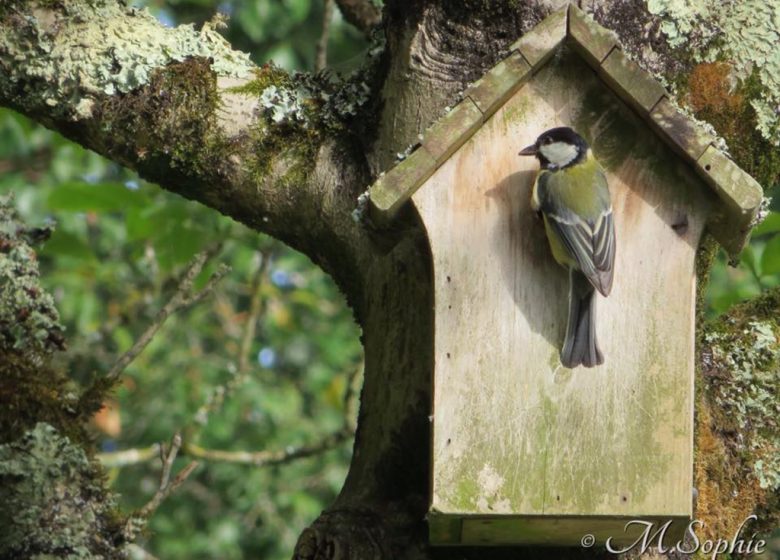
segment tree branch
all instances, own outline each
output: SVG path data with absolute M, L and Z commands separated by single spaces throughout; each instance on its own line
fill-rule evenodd
M 296 447 L 289 446 L 281 450 L 266 450 L 253 452 L 247 451 L 228 451 L 203 448 L 197 445 L 189 443 L 184 446 L 183 451 L 190 456 L 214 462 L 225 462 L 239 464 L 250 464 L 256 466 L 271 466 L 289 463 L 296 460 L 321 454 L 334 448 L 351 438 L 353 434 L 345 428 L 324 436 L 315 443 Z
M 148 518 L 159 507 L 163 500 L 169 496 L 192 472 L 198 465 L 198 461 L 193 461 L 180 471 L 172 481 L 170 479 L 171 472 L 175 459 L 182 444 L 181 435 L 177 432 L 172 439 L 171 445 L 167 452 L 160 445 L 160 456 L 163 465 L 159 487 L 152 499 L 139 511 L 140 515 Z
M 135 448 L 118 451 L 101 453 L 95 454 L 102 465 L 107 468 L 123 467 L 136 464 L 148 462 L 159 456 L 161 445 L 156 443 L 150 446 L 142 448 Z
M 267 466 L 283 464 L 327 452 L 353 437 L 355 433 L 358 400 L 362 367 L 352 370 L 347 379 L 344 397 L 344 415 L 342 427 L 320 438 L 315 443 L 298 446 L 288 446 L 281 450 L 242 451 L 229 451 L 204 448 L 191 441 L 185 441 L 179 445 L 182 454 L 212 462 L 225 462 L 258 466 Z M 156 444 L 151 446 L 100 454 L 96 455 L 105 467 L 121 467 L 151 461 L 160 452 L 161 446 Z M 196 414 L 196 422 L 200 418 Z
M 250 370 L 249 358 L 257 324 L 265 309 L 264 301 L 262 297 L 262 288 L 267 272 L 271 257 L 269 252 L 260 252 L 257 268 L 252 278 L 250 290 L 251 296 L 250 305 L 247 318 L 244 324 L 239 350 L 237 371 L 230 363 L 228 367 L 232 377 L 225 383 L 215 387 L 211 393 L 193 416 L 192 423 L 197 426 L 205 426 L 211 414 L 221 409 L 226 397 L 231 394 L 246 381 Z M 195 430 L 189 433 L 193 438 L 196 434 Z
M 221 265 L 208 281 L 204 288 L 196 293 L 192 293 L 192 283 L 202 270 L 210 255 L 216 252 L 216 248 L 197 254 L 190 263 L 179 284 L 174 294 L 167 304 L 158 312 L 154 320 L 134 343 L 132 347 L 119 358 L 106 375 L 106 379 L 112 382 L 116 381 L 126 368 L 145 348 L 152 340 L 157 332 L 171 315 L 197 303 L 211 293 L 216 285 L 229 270 L 227 266 Z
M 128 540 L 133 540 L 138 533 L 143 527 L 148 519 L 157 509 L 165 499 L 183 483 L 199 464 L 197 461 L 192 461 L 186 466 L 171 480 L 170 478 L 174 462 L 182 444 L 181 434 L 176 433 L 173 437 L 167 452 L 161 444 L 159 450 L 162 468 L 159 487 L 150 501 L 134 514 L 129 517 L 125 524 L 124 534 Z
M 369 0 L 335 0 L 345 20 L 367 35 L 370 34 L 371 30 L 381 22 L 381 11 Z
M 317 44 L 315 62 L 315 71 L 322 71 L 327 65 L 327 51 L 330 27 L 330 22 L 333 14 L 334 0 L 324 0 L 322 27 L 321 35 Z
M 339 83 L 304 75 L 292 75 L 270 64 L 258 69 L 244 53 L 233 50 L 216 30 L 222 22 L 209 22 L 198 32 L 188 25 L 168 29 L 147 12 L 115 0 L 79 0 L 41 3 L 28 0 L 7 0 L 0 9 L 0 105 L 11 107 L 86 147 L 138 172 L 141 176 L 187 198 L 197 200 L 253 228 L 268 233 L 304 253 L 333 275 L 356 307 L 361 289 L 360 260 L 368 260 L 375 251 L 359 226 L 348 219 L 357 197 L 371 181 L 362 143 L 355 142 L 355 122 L 365 118 L 378 82 L 373 74 L 380 66 L 375 59 L 365 71 Z

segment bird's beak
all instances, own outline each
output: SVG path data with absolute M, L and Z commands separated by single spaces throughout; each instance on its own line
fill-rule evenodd
M 537 148 L 535 144 L 526 147 L 518 153 L 518 155 L 523 156 L 535 156 L 537 153 Z

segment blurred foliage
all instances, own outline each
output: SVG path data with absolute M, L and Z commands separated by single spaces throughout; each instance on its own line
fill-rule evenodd
M 11 112 L 0 109 L 0 193 L 15 191 L 17 208 L 31 225 L 56 221 L 56 231 L 39 254 L 46 288 L 53 294 L 67 330 L 68 352 L 58 358 L 76 385 L 84 386 L 110 369 L 118 356 L 128 349 L 170 297 L 184 266 L 195 253 L 218 242 L 222 247 L 199 279 L 201 285 L 221 261 L 233 268 L 214 294 L 196 307 L 170 318 L 151 344 L 129 368 L 112 402 L 95 418 L 93 428 L 100 449 L 105 452 L 142 447 L 166 440 L 179 428 L 205 448 L 256 451 L 309 443 L 341 427 L 345 411 L 343 396 L 348 377 L 362 361 L 357 329 L 342 297 L 329 278 L 303 256 L 208 209 L 164 191 L 120 167 Z M 299 532 L 335 497 L 342 484 L 351 452 L 351 441 L 323 455 L 274 467 L 263 468 L 205 461 L 154 516 L 139 545 L 162 559 L 288 558 Z M 322 2 L 305 0 L 224 1 L 204 0 L 151 0 L 145 4 L 166 24 L 207 21 L 217 10 L 232 16 L 226 36 L 260 64 L 270 59 L 288 69 L 311 70 L 322 22 Z M 728 268 L 722 255 L 714 268 L 706 297 L 713 315 L 780 282 L 780 204 L 758 229 L 739 269 Z M 250 302 L 252 282 L 263 256 L 272 259 L 260 285 L 264 306 L 250 350 L 251 366 L 248 378 L 201 427 L 193 420 L 199 408 L 235 375 Z M 154 461 L 110 470 L 109 475 L 127 510 L 144 505 L 158 488 L 159 462 Z M 335 9 L 329 44 L 329 66 L 346 73 L 356 67 L 367 45 L 359 33 L 344 23 Z
M 165 24 L 192 23 L 198 25 L 210 19 L 217 12 L 230 16 L 230 25 L 224 34 L 235 48 L 249 53 L 255 62 L 262 63 L 272 60 L 279 66 L 288 70 L 314 70 L 314 65 L 317 40 L 321 34 L 324 2 L 320 0 L 194 0 L 134 0 L 132 5 L 149 7 Z M 348 72 L 358 68 L 367 44 L 360 32 L 344 22 L 336 8 L 329 34 L 328 55 L 328 68 L 341 72 Z
M 130 365 L 113 400 L 94 418 L 93 429 L 99 449 L 104 452 L 145 447 L 170 438 L 177 429 L 206 449 L 253 451 L 276 450 L 313 443 L 344 426 L 346 381 L 362 362 L 359 332 L 341 295 L 330 279 L 307 258 L 208 209 L 161 190 L 132 173 L 7 110 L 0 110 L 0 194 L 13 190 L 17 208 L 30 225 L 56 221 L 56 230 L 39 254 L 45 287 L 53 294 L 67 331 L 68 351 L 58 358 L 74 384 L 83 387 L 109 370 L 119 355 L 129 348 L 171 296 L 181 273 L 195 253 L 219 243 L 222 247 L 197 280 L 202 285 L 220 262 L 232 266 L 232 271 L 203 303 L 170 318 L 146 350 Z M 351 441 L 321 455 L 270 468 L 205 461 L 157 511 L 138 545 L 164 559 L 288 558 L 299 534 L 335 497 L 343 483 L 352 448 Z M 272 58 L 287 69 L 312 70 L 322 22 L 322 3 L 305 0 L 256 0 L 252 1 L 175 0 L 148 3 L 151 10 L 165 23 L 192 22 L 199 24 L 211 18 L 217 10 L 232 15 L 227 37 L 260 64 Z M 271 259 L 260 284 L 263 308 L 249 352 L 249 375 L 201 427 L 195 419 L 198 409 L 235 377 L 250 304 L 252 283 L 263 257 Z M 156 460 L 109 470 L 110 479 L 126 512 L 144 505 L 157 489 L 161 463 Z M 366 44 L 359 32 L 342 22 L 336 9 L 329 41 L 329 59 L 337 71 L 348 72 L 358 64 Z M 182 456 L 178 469 L 191 459 Z
M 305 257 L 206 208 L 166 192 L 119 167 L 10 112 L 0 110 L 0 192 L 13 191 L 19 212 L 31 223 L 56 222 L 56 230 L 39 254 L 44 285 L 54 296 L 65 326 L 69 350 L 59 358 L 75 383 L 83 387 L 110 368 L 121 353 L 128 349 L 172 294 L 184 265 L 199 251 L 221 242 L 222 248 L 198 280 L 202 284 L 221 261 L 233 268 L 211 296 L 199 305 L 169 319 L 146 350 L 129 367 L 114 400 L 93 422 L 101 451 L 143 447 L 165 440 L 182 428 L 204 448 L 228 450 L 277 450 L 313 442 L 342 427 L 345 410 L 343 398 L 348 377 L 362 360 L 358 330 L 340 293 L 327 276 Z M 299 532 L 335 497 L 343 482 L 351 450 L 351 441 L 324 455 L 285 465 L 264 468 L 218 463 L 203 464 L 153 517 L 143 546 L 162 558 L 288 558 Z M 250 375 L 200 429 L 194 418 L 199 408 L 235 375 L 251 297 L 250 288 L 263 254 L 271 259 L 260 288 L 264 308 L 250 349 Z M 153 495 L 158 483 L 159 461 L 109 471 L 126 510 L 141 507 Z

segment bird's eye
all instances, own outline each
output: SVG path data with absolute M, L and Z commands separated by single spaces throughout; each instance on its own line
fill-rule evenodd
M 552 139 L 551 137 L 547 137 L 543 139 L 543 144 L 551 144 L 553 140 Z

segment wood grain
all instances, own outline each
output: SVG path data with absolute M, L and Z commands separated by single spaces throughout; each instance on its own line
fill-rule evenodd
M 627 516 L 691 516 L 692 496 L 693 365 L 695 285 L 694 256 L 715 195 L 596 76 L 582 60 L 563 49 L 416 191 L 413 200 L 427 228 L 435 265 L 435 365 L 433 419 L 433 510 L 443 514 L 505 514 L 509 516 L 588 516 L 623 519 Z M 590 140 L 596 156 L 606 168 L 614 207 L 618 242 L 614 288 L 609 298 L 597 301 L 598 337 L 607 362 L 596 369 L 565 369 L 559 363 L 567 310 L 567 274 L 551 257 L 541 223 L 529 207 L 530 187 L 539 164 L 534 159 L 517 157 L 518 150 L 534 141 L 540 131 L 569 124 Z

